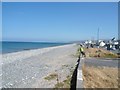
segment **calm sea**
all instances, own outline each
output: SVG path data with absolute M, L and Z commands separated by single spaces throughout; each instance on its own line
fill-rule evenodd
M 2 42 L 2 48 L 0 48 L 0 52 L 4 53 L 2 54 L 7 53 L 16 52 L 26 50 L 35 49 L 49 47 L 57 46 L 62 45 L 69 44 L 67 43 L 57 43 L 43 42 L 8 42 L 4 41 L 6 42 Z M 0 45 L 1 47 L 1 42 Z

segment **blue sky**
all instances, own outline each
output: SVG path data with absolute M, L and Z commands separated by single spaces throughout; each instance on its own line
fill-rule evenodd
M 2 12 L 2 20 L 3 40 L 8 41 L 53 41 L 51 42 L 74 41 L 83 40 L 92 38 L 97 39 L 97 32 L 98 26 L 100 29 L 100 38 L 103 39 L 109 39 L 113 37 L 118 37 L 118 3 L 112 2 L 95 3 L 93 2 L 86 3 L 80 2 L 72 3 L 74 2 L 68 3 L 70 2 L 58 3 L 52 3 L 54 2 L 46 3 L 41 2 L 37 3 L 30 2 L 14 3 L 10 3 L 6 2 L 8 3 L 3 3 Z

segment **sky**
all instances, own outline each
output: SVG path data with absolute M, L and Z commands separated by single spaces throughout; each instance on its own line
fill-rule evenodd
M 97 38 L 97 33 L 99 27 L 99 38 L 102 39 L 110 39 L 113 37 L 118 37 L 118 3 L 116 2 L 95 2 L 60 2 L 32 2 L 9 2 L 6 2 L 2 3 L 2 37 L 3 41 L 41 41 L 60 42 L 76 41 L 83 40 L 88 40 L 92 39 L 96 40 Z

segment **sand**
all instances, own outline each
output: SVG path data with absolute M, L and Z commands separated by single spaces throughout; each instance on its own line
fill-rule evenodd
M 50 80 L 46 80 L 45 77 L 49 76 L 51 74 L 57 74 L 58 76 L 58 81 L 61 82 L 65 80 L 68 75 L 70 75 L 71 71 L 74 70 L 75 65 L 77 62 L 77 58 L 73 56 L 76 54 L 76 49 L 77 51 L 78 46 L 74 44 L 68 44 L 70 45 L 65 45 L 53 47 L 50 47 L 41 49 L 29 50 L 12 53 L 7 54 L 3 54 L 2 57 L 2 87 L 9 88 L 54 88 L 56 83 L 57 83 L 57 78 L 54 78 Z

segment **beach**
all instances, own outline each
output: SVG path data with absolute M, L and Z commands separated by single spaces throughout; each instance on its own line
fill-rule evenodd
M 71 73 L 74 69 L 77 62 L 77 57 L 74 56 L 78 47 L 76 44 L 70 44 L 68 45 L 64 45 L 52 47 L 49 47 L 40 49 L 28 50 L 17 52 L 5 54 L 2 55 L 2 87 L 7 88 L 54 88 L 57 82 L 61 82 L 65 80 L 67 76 L 71 74 Z M 58 77 L 48 80 L 50 79 L 45 79 L 46 77 L 50 75 L 51 74 L 57 74 Z M 58 80 L 56 79 L 58 78 Z

